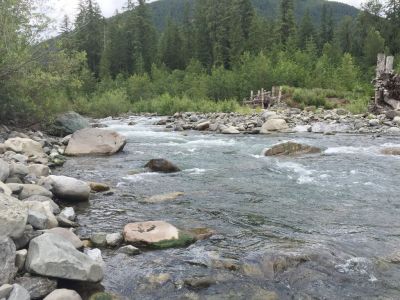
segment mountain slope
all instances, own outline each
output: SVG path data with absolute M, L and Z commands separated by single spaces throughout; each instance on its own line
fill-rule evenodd
M 300 20 L 308 8 L 315 24 L 319 22 L 322 10 L 322 7 L 325 2 L 332 11 L 334 20 L 337 21 L 346 15 L 351 16 L 356 16 L 359 11 L 357 8 L 343 3 L 320 0 L 295 0 L 295 14 L 297 19 Z M 159 0 L 149 4 L 152 9 L 154 22 L 157 28 L 161 31 L 165 28 L 166 20 L 170 18 L 178 22 L 178 23 L 182 21 L 186 4 L 193 10 L 196 0 Z M 257 12 L 261 15 L 270 18 L 274 18 L 279 16 L 279 5 L 280 1 L 276 0 L 252 0 L 254 6 Z

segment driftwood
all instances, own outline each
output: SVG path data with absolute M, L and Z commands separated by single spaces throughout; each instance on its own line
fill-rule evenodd
M 260 107 L 264 109 L 267 109 L 274 104 L 279 103 L 281 99 L 282 95 L 282 88 L 280 87 L 274 87 L 276 86 L 272 87 L 272 91 L 266 91 L 263 89 L 259 90 L 256 95 L 252 90 L 250 96 L 249 100 L 248 98 L 243 100 L 243 104 L 249 106 L 254 107 L 252 108 Z
M 376 77 L 373 82 L 375 86 L 375 94 L 374 101 L 373 105 L 371 109 L 374 111 L 380 111 L 388 109 L 400 110 L 400 75 L 394 73 L 393 66 L 394 60 L 393 56 L 385 56 L 385 54 L 378 54 L 377 62 Z

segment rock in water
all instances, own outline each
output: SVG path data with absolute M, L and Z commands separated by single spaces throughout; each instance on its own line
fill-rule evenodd
M 149 222 L 143 222 L 133 223 L 127 224 L 124 228 L 124 238 L 127 243 L 141 245 L 149 246 L 153 248 L 163 248 L 178 247 L 185 246 L 195 241 L 194 237 L 191 235 L 183 232 L 178 229 L 174 226 L 166 222 L 162 221 L 151 221 Z
M 78 131 L 74 133 L 69 141 L 68 145 L 65 151 L 66 155 L 74 156 L 89 155 L 111 155 L 116 153 L 122 150 L 126 143 L 126 138 L 114 131 L 100 129 L 94 128 L 86 128 Z
M 71 111 L 60 115 L 57 117 L 53 125 L 50 130 L 53 135 L 60 136 L 64 137 L 65 136 L 73 133 L 79 130 L 90 127 L 88 120 L 79 114 L 75 112 Z
M 145 166 L 145 168 L 149 168 L 152 171 L 157 172 L 172 173 L 182 171 L 178 167 L 169 161 L 164 159 L 151 159 Z
M 98 282 L 102 280 L 103 276 L 103 270 L 100 264 L 94 261 L 84 254 L 75 249 L 75 247 L 68 241 L 57 235 L 49 233 L 46 233 L 30 241 L 26 266 L 28 272 L 44 276 L 81 281 Z
M 266 150 L 264 154 L 266 156 L 291 156 L 307 154 L 313 154 L 320 153 L 321 149 L 312 146 L 291 142 L 287 142 L 285 143 L 279 144 L 272 147 Z
M 263 125 L 261 129 L 260 133 L 264 133 L 262 134 L 268 133 L 272 131 L 276 131 L 285 130 L 289 128 L 288 125 L 284 119 L 280 119 L 270 118 L 272 119 L 268 119 Z
M 16 274 L 17 273 L 17 269 L 15 265 L 16 252 L 16 248 L 14 242 L 10 238 L 2 237 L 0 240 L 0 286 L 10 283 Z
M 171 193 L 159 195 L 155 195 L 145 199 L 141 202 L 148 203 L 160 203 L 177 199 L 179 197 L 184 195 L 184 193 L 182 192 L 173 192 L 175 193 Z
M 74 178 L 63 176 L 59 176 L 51 175 L 44 179 L 40 183 L 45 186 L 50 186 L 53 193 L 56 197 L 62 200 L 73 201 L 88 201 L 90 194 L 90 186 L 85 182 Z
M 1 193 L 0 194 L 0 236 L 8 236 L 12 238 L 18 238 L 22 236 L 27 222 L 28 214 L 28 209 L 24 206 L 22 202 L 14 198 Z
M 386 148 L 381 151 L 382 154 L 387 155 L 400 155 L 400 147 L 396 148 L 395 147 L 391 148 Z
M 72 290 L 64 289 L 58 289 L 54 291 L 46 297 L 45 296 L 44 300 L 82 300 L 82 299 L 78 293 Z

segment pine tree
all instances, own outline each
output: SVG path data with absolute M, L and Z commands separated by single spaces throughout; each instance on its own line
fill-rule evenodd
M 294 37 L 296 30 L 296 24 L 294 14 L 294 4 L 293 0 L 281 0 L 280 11 L 280 36 L 281 42 L 284 46 L 285 45 L 289 39 L 289 38 Z
M 172 70 L 179 69 L 185 69 L 185 61 L 183 45 L 183 40 L 180 31 L 178 27 L 175 23 L 170 20 L 168 20 L 166 29 L 162 37 L 161 42 L 161 62 L 165 64 L 169 68 Z
M 330 43 L 333 39 L 334 33 L 334 29 L 333 16 L 332 9 L 328 9 L 328 4 L 324 3 L 322 8 L 321 21 L 321 25 L 319 37 L 319 42 L 321 49 L 325 44 L 326 43 Z
M 385 41 L 384 39 L 379 32 L 373 28 L 371 28 L 368 32 L 367 36 L 364 43 L 364 53 L 365 63 L 370 66 L 375 65 L 376 61 L 377 54 L 380 53 L 384 52 L 385 48 Z
M 354 34 L 353 29 L 353 20 L 351 17 L 347 16 L 348 17 L 343 18 L 341 22 L 338 27 L 337 32 L 336 34 L 342 51 L 345 53 L 351 53 L 351 52 L 353 48 L 353 38 Z
M 307 8 L 307 10 L 301 22 L 298 33 L 298 44 L 299 48 L 304 49 L 305 49 L 306 45 L 309 40 L 314 40 L 315 38 L 315 33 L 314 26 L 312 22 L 309 10 Z

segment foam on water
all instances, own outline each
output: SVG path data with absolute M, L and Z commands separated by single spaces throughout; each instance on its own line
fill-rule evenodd
M 190 169 L 184 170 L 184 172 L 188 172 L 191 175 L 200 175 L 205 173 L 209 170 L 205 169 L 197 168 L 192 168 L 194 169 Z
M 278 168 L 295 173 L 297 176 L 298 174 L 297 183 L 300 184 L 305 184 L 314 182 L 315 179 L 311 176 L 315 171 L 316 170 L 311 170 L 298 163 L 292 162 L 279 162 L 278 160 L 277 164 Z
M 122 178 L 124 180 L 131 182 L 151 181 L 156 177 L 161 176 L 161 174 L 154 172 L 149 172 L 145 173 L 142 173 L 133 175 L 129 175 Z M 123 185 L 126 183 L 120 183 L 119 184 Z

